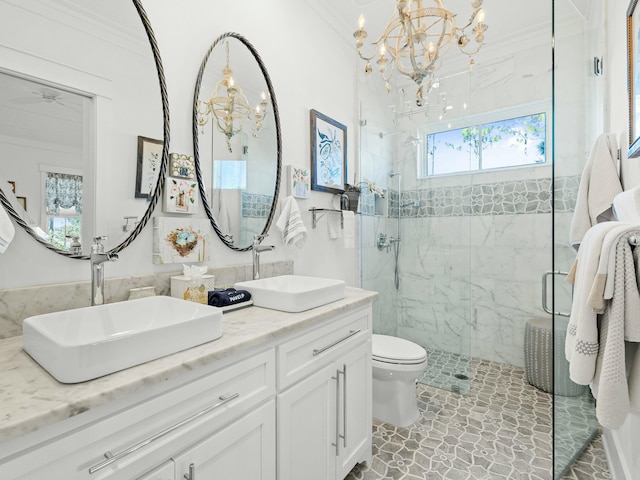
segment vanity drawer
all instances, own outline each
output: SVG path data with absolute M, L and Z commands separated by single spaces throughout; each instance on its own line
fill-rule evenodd
M 43 478 L 86 479 L 94 480 L 111 479 L 129 480 L 139 476 L 168 460 L 182 449 L 226 425 L 275 395 L 275 350 L 270 349 L 233 365 L 203 376 L 154 397 L 121 408 L 116 412 L 103 416 L 86 427 L 63 436 L 38 449 L 38 458 L 34 458 L 27 452 L 6 465 L 0 465 L 0 478 L 24 479 Z M 120 458 L 108 464 L 104 464 L 107 452 Z
M 365 308 L 351 313 L 282 344 L 277 349 L 278 389 L 284 389 L 304 378 L 349 351 L 356 345 L 366 341 L 371 335 L 371 308 Z

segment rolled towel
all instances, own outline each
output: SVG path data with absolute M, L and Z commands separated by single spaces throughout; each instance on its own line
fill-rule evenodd
M 636 187 L 631 189 L 630 189 L 616 195 L 613 200 L 613 210 L 617 220 L 623 222 L 627 222 L 635 224 L 640 223 L 640 187 Z
M 245 290 L 237 290 L 233 288 L 229 288 L 224 290 L 214 290 L 208 292 L 208 303 L 210 306 L 221 307 L 245 302 L 251 300 L 251 294 Z

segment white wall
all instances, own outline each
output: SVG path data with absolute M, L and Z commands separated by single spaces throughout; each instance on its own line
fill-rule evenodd
M 201 61 L 210 44 L 221 34 L 228 31 L 240 32 L 256 47 L 268 69 L 277 96 L 282 128 L 283 165 L 292 164 L 298 167 L 309 167 L 309 109 L 316 109 L 346 125 L 349 133 L 348 156 L 351 164 L 355 159 L 355 65 L 353 53 L 335 33 L 309 13 L 306 3 L 294 0 L 254 1 L 221 4 L 207 0 L 192 0 L 188 2 L 160 0 L 143 2 L 159 44 L 167 83 L 171 118 L 171 152 L 192 153 L 191 113 L 194 84 Z M 325 223 L 321 220 L 317 229 L 312 231 L 309 210 L 311 206 L 326 207 L 331 205 L 332 195 L 313 191 L 310 199 L 298 201 L 309 235 L 303 250 L 283 246 L 278 231 L 273 228 L 267 242 L 276 245 L 276 251 L 264 254 L 263 261 L 293 259 L 296 273 L 341 278 L 351 285 L 359 285 L 357 249 L 344 249 L 341 240 L 329 240 Z M 64 258 L 51 253 L 20 232 L 5 254 L 0 257 L 0 288 L 89 280 L 89 263 Z M 120 260 L 105 267 L 106 277 L 116 277 L 180 270 L 182 266 L 154 266 L 151 262 L 152 238 L 150 224 L 134 243 L 121 253 Z M 251 262 L 251 252 L 233 252 L 216 239 L 210 266 L 232 265 Z M 287 194 L 284 187 L 279 198 Z

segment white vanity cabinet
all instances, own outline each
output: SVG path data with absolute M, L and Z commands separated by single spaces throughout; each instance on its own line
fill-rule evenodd
M 237 421 L 212 435 L 174 457 L 176 480 L 225 479 L 276 480 L 275 451 L 275 401 L 271 401 L 246 415 Z
M 137 478 L 136 480 L 175 480 L 175 466 L 173 461 L 169 460 L 159 467 L 148 473 L 142 476 Z
M 319 308 L 307 313 L 287 314 L 257 308 L 241 317 L 241 312 L 230 315 L 227 353 L 212 355 L 216 342 L 188 353 L 191 363 L 184 363 L 183 356 L 173 356 L 129 370 L 122 383 L 134 377 L 141 386 L 135 391 L 118 397 L 118 374 L 77 385 L 62 385 L 45 376 L 40 382 L 63 395 L 104 395 L 110 399 L 83 412 L 3 443 L 0 447 L 0 479 L 21 480 L 59 479 L 72 480 L 197 480 L 218 478 L 232 480 L 342 480 L 357 463 L 371 460 L 372 415 L 371 410 L 371 294 L 365 291 L 366 300 L 356 307 L 337 304 L 330 309 Z M 250 332 L 258 323 L 281 322 L 276 334 L 263 335 L 258 341 Z M 135 378 L 144 369 L 162 373 L 164 379 L 148 384 L 146 375 Z M 232 337 L 242 332 L 245 343 Z
M 349 314 L 333 322 L 283 344 L 278 347 L 278 379 L 279 393 L 277 397 L 278 425 L 278 480 L 324 480 L 335 479 L 342 480 L 357 463 L 371 460 L 371 317 L 370 308 Z
M 0 464 L 0 478 L 15 480 L 63 479 L 68 480 L 130 480 L 139 478 L 165 480 L 165 464 L 187 449 L 195 449 L 232 422 L 246 419 L 244 425 L 254 420 L 249 413 L 271 405 L 269 414 L 274 415 L 275 408 L 272 404 L 276 391 L 274 347 L 211 372 L 200 372 L 192 378 L 171 385 L 145 390 L 121 402 L 117 401 L 86 413 L 83 422 L 76 425 L 74 417 L 48 431 L 39 444 L 20 449 L 12 460 Z M 264 431 L 272 438 L 260 437 L 268 447 L 275 442 L 275 432 L 273 427 Z M 245 462 L 242 452 L 236 452 L 235 461 Z M 273 479 L 273 475 L 257 478 Z M 155 473 L 155 468 L 160 468 L 160 473 Z M 177 478 L 184 480 L 182 474 Z M 209 451 L 212 456 L 217 452 Z

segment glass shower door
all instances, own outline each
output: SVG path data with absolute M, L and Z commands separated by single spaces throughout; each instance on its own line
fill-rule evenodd
M 602 119 L 604 80 L 585 68 L 594 56 L 601 56 L 605 28 L 601 2 L 575 2 L 571 0 L 555 0 L 553 4 L 554 12 L 554 60 L 553 83 L 554 140 L 553 187 L 553 280 L 554 358 L 554 479 L 560 479 L 597 433 L 598 426 L 593 398 L 588 387 L 574 385 L 569 378 L 569 365 L 565 359 L 564 346 L 568 322 L 567 312 L 571 310 L 571 287 L 565 279 L 577 254 L 569 242 L 569 231 L 581 174 L 593 143 L 604 127 Z

